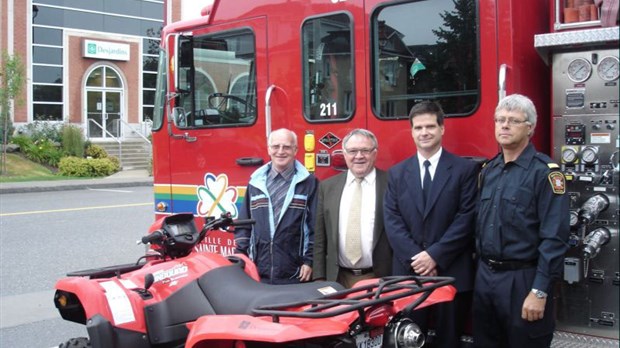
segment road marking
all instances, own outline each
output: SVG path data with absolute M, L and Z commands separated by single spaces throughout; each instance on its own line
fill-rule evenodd
M 127 193 L 132 193 L 135 191 L 125 190 L 107 189 L 96 189 L 88 188 L 89 191 L 107 192 Z
M 73 208 L 57 209 L 49 210 L 29 211 L 9 213 L 4 213 L 0 214 L 0 217 L 12 216 L 27 215 L 37 214 L 54 213 L 66 212 L 88 210 L 103 209 L 107 209 L 123 207 L 129 207 L 144 206 L 153 205 L 152 201 L 147 203 L 140 203 L 117 205 L 98 206 L 86 207 Z
M 0 299 L 0 329 L 2 329 L 45 320 L 60 318 L 60 315 L 53 302 L 55 290 L 49 290 L 45 291 L 8 296 L 2 296 Z

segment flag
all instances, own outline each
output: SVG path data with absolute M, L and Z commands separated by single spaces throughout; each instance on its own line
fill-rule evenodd
M 410 71 L 411 77 L 416 77 L 414 76 L 418 73 L 417 72 L 427 69 L 426 68 L 420 60 L 416 58 L 412 65 L 411 66 Z

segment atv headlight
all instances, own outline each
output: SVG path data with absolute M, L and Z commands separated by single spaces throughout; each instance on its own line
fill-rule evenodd
M 57 290 L 54 297 L 54 302 L 56 307 L 59 311 L 63 319 L 71 321 L 82 324 L 86 324 L 86 315 L 84 310 L 78 297 L 73 293 L 61 290 Z
M 396 348 L 419 348 L 423 346 L 425 342 L 425 338 L 419 327 L 414 322 L 409 319 L 402 319 L 397 325 L 395 332 Z

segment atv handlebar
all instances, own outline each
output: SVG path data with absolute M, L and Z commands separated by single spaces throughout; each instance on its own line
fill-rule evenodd
M 164 236 L 163 232 L 161 230 L 157 230 L 152 233 L 148 235 L 142 237 L 141 240 L 142 244 L 150 244 L 154 242 L 162 240 Z
M 231 213 L 222 213 L 219 217 L 211 216 L 205 218 L 203 227 L 199 230 L 196 229 L 195 216 L 191 213 L 180 213 L 168 216 L 158 221 L 157 229 L 147 235 L 142 237 L 138 243 L 157 245 L 161 258 L 171 257 L 172 259 L 188 255 L 194 246 L 202 242 L 207 234 L 212 231 L 219 230 L 231 232 L 230 227 L 245 226 L 254 224 L 256 220 L 250 219 L 241 219 L 233 220 Z
M 213 217 L 213 216 L 205 218 L 205 223 L 201 231 L 201 235 L 205 233 L 212 230 L 223 230 L 229 232 L 228 227 L 234 227 L 238 226 L 251 225 L 255 223 L 255 219 L 241 219 L 233 220 L 230 213 L 222 213 L 220 217 L 218 218 Z
M 233 221 L 231 225 L 232 226 L 237 226 L 252 225 L 256 222 L 255 221 L 254 219 L 238 219 Z

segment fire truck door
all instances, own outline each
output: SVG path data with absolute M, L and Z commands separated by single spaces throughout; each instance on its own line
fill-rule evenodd
M 171 119 L 170 135 L 171 199 L 171 212 L 191 212 L 200 216 L 214 216 L 227 211 L 237 215 L 236 207 L 243 197 L 250 174 L 265 161 L 267 155 L 265 134 L 264 103 L 264 95 L 267 88 L 266 37 L 266 27 L 264 18 L 256 18 L 249 20 L 237 21 L 233 24 L 212 26 L 204 30 L 195 30 L 190 38 L 179 37 L 178 60 L 178 89 Z

